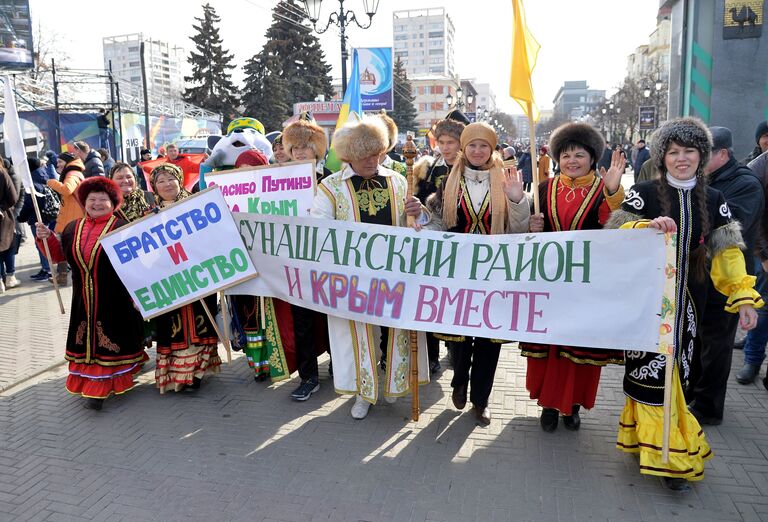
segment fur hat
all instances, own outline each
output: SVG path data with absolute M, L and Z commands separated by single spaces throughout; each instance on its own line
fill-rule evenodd
M 712 138 L 709 130 L 699 118 L 685 117 L 666 121 L 655 131 L 651 138 L 651 160 L 658 171 L 664 174 L 667 170 L 664 161 L 665 154 L 672 142 L 685 146 L 696 148 L 700 154 L 700 159 L 696 174 L 699 178 L 703 172 L 704 166 L 709 162 L 712 146 Z
M 324 159 L 327 147 L 327 142 L 325 134 L 322 128 L 313 121 L 300 119 L 291 123 L 283 130 L 282 137 L 282 143 L 286 151 L 290 156 L 293 147 L 308 147 L 312 148 L 317 159 Z
M 479 139 L 484 141 L 493 149 L 496 147 L 498 139 L 497 134 L 491 126 L 484 122 L 476 122 L 466 126 L 460 136 L 461 149 L 463 152 L 465 148 L 471 141 Z
M 377 116 L 364 116 L 361 120 L 346 124 L 334 134 L 334 147 L 337 155 L 340 160 L 348 163 L 358 161 L 376 154 L 381 154 L 387 151 L 389 146 L 388 130 L 382 119 Z
M 94 176 L 84 180 L 77 188 L 76 196 L 81 206 L 85 207 L 85 202 L 89 194 L 93 192 L 103 192 L 107 194 L 112 203 L 115 211 L 117 210 L 123 201 L 122 193 L 117 183 L 110 179 L 102 176 Z
M 606 146 L 605 140 L 595 128 L 590 125 L 582 123 L 567 123 L 560 126 L 552 132 L 549 142 L 550 155 L 554 161 L 559 163 L 561 153 L 565 151 L 568 145 L 574 143 L 578 144 L 588 151 L 592 157 L 592 168 L 595 168 L 597 162 L 601 156 Z
M 75 160 L 75 156 L 72 153 L 68 152 L 62 152 L 62 153 L 58 155 L 58 159 L 63 161 L 66 164 L 70 163 Z
M 391 117 L 387 115 L 385 110 L 383 108 L 378 115 L 382 120 L 387 128 L 388 132 L 389 144 L 388 152 L 395 148 L 398 138 L 398 128 L 395 122 Z
M 455 138 L 458 142 L 465 127 L 471 123 L 466 116 L 458 110 L 454 110 L 447 115 L 445 119 L 439 121 L 435 126 L 433 134 L 435 139 L 439 139 L 443 134 Z

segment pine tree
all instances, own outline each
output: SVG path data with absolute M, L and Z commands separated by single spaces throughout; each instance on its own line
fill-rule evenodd
M 333 94 L 330 73 L 331 67 L 327 64 L 318 39 L 303 23 L 306 19 L 303 9 L 296 0 L 281 0 L 273 10 L 272 24 L 265 34 L 267 42 L 261 51 L 250 59 L 244 67 L 245 79 L 243 102 L 245 114 L 259 119 L 267 130 L 280 129 L 283 121 L 291 116 L 294 103 L 314 100 L 321 93 L 329 100 Z
M 185 89 L 183 97 L 185 101 L 211 111 L 222 115 L 225 124 L 236 116 L 238 103 L 236 88 L 231 80 L 231 70 L 235 67 L 232 63 L 234 56 L 223 48 L 218 25 L 221 19 L 210 4 L 204 4 L 202 18 L 195 17 L 197 24 L 192 26 L 196 34 L 189 38 L 195 43 L 195 50 L 191 52 L 188 60 L 192 66 L 192 76 L 185 76 L 184 81 L 194 86 Z
M 394 64 L 393 71 L 394 110 L 391 116 L 397 125 L 401 132 L 412 131 L 416 130 L 417 124 L 415 120 L 417 111 L 413 103 L 415 97 L 411 94 L 412 88 L 405 69 L 399 56 Z

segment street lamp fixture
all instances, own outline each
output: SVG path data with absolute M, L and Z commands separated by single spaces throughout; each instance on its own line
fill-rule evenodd
M 643 91 L 643 95 L 645 98 L 649 98 L 651 94 L 651 88 L 649 87 L 645 87 Z
M 449 92 L 446 96 L 446 102 L 450 108 L 453 105 L 454 99 L 453 95 Z
M 322 0 L 304 0 L 304 5 L 305 13 L 312 24 L 313 30 L 319 34 L 325 33 L 329 28 L 332 23 L 340 28 L 341 52 L 342 80 L 342 93 L 346 92 L 347 82 L 346 64 L 348 57 L 347 46 L 346 26 L 354 22 L 360 29 L 366 29 L 370 27 L 372 23 L 372 19 L 378 10 L 379 0 L 363 0 L 364 10 L 369 19 L 366 25 L 361 25 L 353 11 L 344 9 L 344 0 L 338 0 L 339 6 L 339 11 L 330 13 L 326 25 L 321 29 L 317 28 L 317 23 L 320 19 L 320 15 Z
M 662 87 L 663 87 L 663 83 L 660 78 L 655 83 L 655 89 L 657 92 L 661 91 Z

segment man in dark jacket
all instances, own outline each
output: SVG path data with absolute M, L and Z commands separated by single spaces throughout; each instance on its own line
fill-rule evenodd
M 97 152 L 91 149 L 87 143 L 83 141 L 76 141 L 74 144 L 73 154 L 83 162 L 85 166 L 84 177 L 87 178 L 95 176 L 105 176 L 105 170 L 101 158 Z
M 762 121 L 756 126 L 755 135 L 756 146 L 747 158 L 743 159 L 741 164 L 746 165 L 768 150 L 768 121 Z
M 738 315 L 725 311 L 726 297 L 718 292 L 710 281 L 708 292 L 701 323 L 701 349 L 694 353 L 688 397 L 690 404 L 689 409 L 702 424 L 721 424 L 723 416 L 726 388 L 731 366 L 734 338 L 738 322 Z M 720 212 L 731 212 L 733 218 L 741 223 L 745 246 L 743 250 L 747 272 L 751 275 L 755 274 L 754 252 L 764 207 L 763 186 L 750 169 L 739 164 L 733 156 L 731 131 L 724 127 L 711 127 L 713 142 L 711 158 L 705 168 L 710 186 L 722 192 L 728 205 Z
M 646 141 L 640 138 L 637 143 L 635 158 L 632 167 L 633 167 L 635 184 L 638 182 L 638 177 L 644 163 L 650 158 L 650 154 L 646 146 Z

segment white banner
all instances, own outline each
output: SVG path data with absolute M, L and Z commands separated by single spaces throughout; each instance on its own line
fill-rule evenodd
M 253 277 L 257 272 L 244 247 L 234 222 L 220 191 L 215 188 L 206 190 L 123 227 L 105 236 L 101 243 L 118 275 L 145 319 L 150 318 L 189 303 Z
M 304 161 L 285 164 L 243 168 L 219 172 L 212 172 L 205 175 L 208 186 L 219 186 L 231 211 L 261 214 L 292 216 L 309 216 L 316 188 L 315 161 Z
M 443 233 L 321 219 L 262 216 L 234 213 L 243 240 L 259 272 L 259 277 L 231 289 L 226 293 L 270 296 L 339 317 L 393 327 L 461 335 L 585 347 L 659 352 L 660 316 L 665 278 L 665 237 L 653 230 L 609 230 L 488 236 Z

